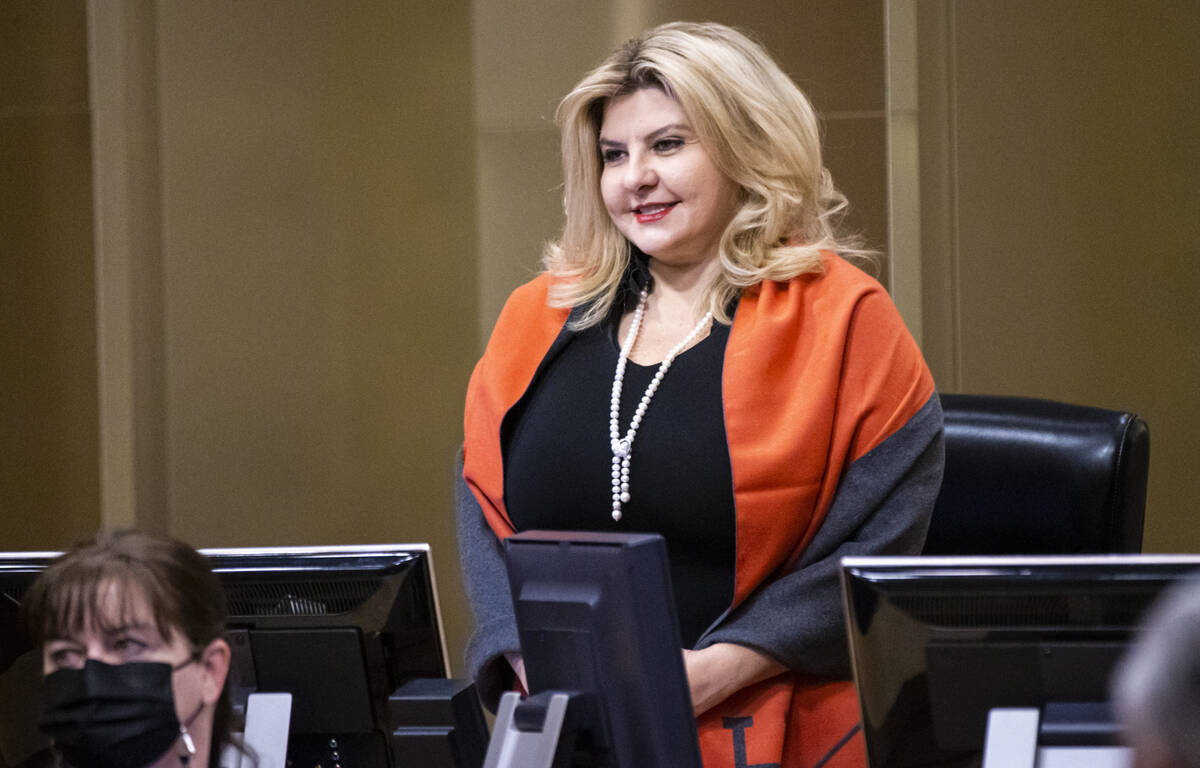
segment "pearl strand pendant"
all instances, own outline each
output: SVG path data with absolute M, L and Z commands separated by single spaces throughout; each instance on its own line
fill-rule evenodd
M 633 444 L 638 429 L 653 396 L 674 360 L 708 324 L 712 318 L 712 313 L 708 312 L 684 339 L 679 342 L 665 357 L 638 404 L 625 436 L 621 438 L 619 424 L 621 396 L 627 361 L 640 329 L 649 292 L 643 287 L 628 333 L 619 353 L 612 387 L 610 405 L 610 446 L 612 453 L 612 517 L 614 521 L 621 521 L 623 504 L 630 502 L 630 463 Z

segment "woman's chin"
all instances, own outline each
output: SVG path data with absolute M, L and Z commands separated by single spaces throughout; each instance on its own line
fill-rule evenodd
M 640 249 L 649 256 L 651 269 L 679 271 L 688 271 L 707 267 L 717 260 L 716 250 L 710 252 L 706 255 L 698 255 L 696 251 L 691 249 L 682 249 L 662 248 L 651 251 L 646 249 L 639 245 Z

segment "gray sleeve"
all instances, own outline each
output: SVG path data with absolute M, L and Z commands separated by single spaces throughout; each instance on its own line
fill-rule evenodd
M 849 679 L 850 665 L 842 609 L 839 569 L 841 557 L 853 555 L 920 554 L 933 507 L 939 491 L 943 467 L 942 411 L 936 392 L 911 420 L 848 468 L 842 477 L 826 519 L 803 554 L 787 573 L 761 587 L 699 639 L 698 648 L 725 641 L 760 650 L 794 671 L 824 677 Z
M 459 558 L 464 583 L 473 618 L 473 628 L 466 647 L 466 662 L 468 671 L 485 706 L 494 711 L 503 692 L 511 688 L 514 676 L 503 653 L 519 651 L 515 618 L 501 544 L 487 523 L 479 504 L 463 479 L 461 450 L 455 463 L 455 497 Z

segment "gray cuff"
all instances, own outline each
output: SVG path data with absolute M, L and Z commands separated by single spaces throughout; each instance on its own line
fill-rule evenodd
M 520 652 L 511 595 L 501 544 L 485 520 L 481 507 L 462 478 L 462 455 L 460 451 L 456 464 L 455 493 L 459 556 L 464 584 L 472 612 L 474 628 L 466 647 L 466 665 L 484 705 L 494 712 L 502 693 L 511 687 L 513 675 L 503 653 Z

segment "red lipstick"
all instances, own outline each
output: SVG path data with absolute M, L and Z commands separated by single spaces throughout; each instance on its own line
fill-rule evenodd
M 658 221 L 665 217 L 677 203 L 666 203 L 664 204 L 656 204 L 643 206 L 634 210 L 635 217 L 638 222 L 643 224 Z

